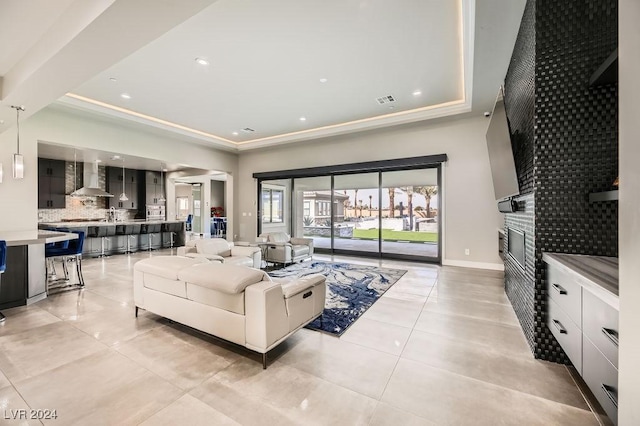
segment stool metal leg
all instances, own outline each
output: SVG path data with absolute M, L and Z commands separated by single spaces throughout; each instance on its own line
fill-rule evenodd
M 78 254 L 75 258 L 77 275 L 78 275 L 79 285 L 83 287 L 85 286 L 85 284 L 82 272 L 82 256 Z

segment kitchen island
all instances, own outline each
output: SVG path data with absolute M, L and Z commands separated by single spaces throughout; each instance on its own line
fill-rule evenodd
M 157 220 L 152 221 L 142 220 L 134 220 L 130 221 L 119 221 L 113 222 L 99 221 L 51 222 L 38 224 L 40 229 L 66 229 L 70 231 L 82 231 L 86 234 L 83 249 L 83 256 L 94 257 L 118 254 L 122 254 L 153 249 L 176 247 L 184 245 L 185 239 L 184 222 L 176 220 Z
M 77 239 L 77 234 L 43 230 L 28 230 L 26 231 L 0 231 L 0 240 L 7 241 L 7 268 L 2 277 L 0 288 L 0 309 L 5 309 L 35 302 L 46 297 L 45 278 L 45 263 L 44 244 L 68 240 Z

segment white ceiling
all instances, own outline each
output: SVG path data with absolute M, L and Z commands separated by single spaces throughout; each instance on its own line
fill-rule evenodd
M 509 61 L 525 0 L 346 0 L 279 0 L 271 3 L 258 0 L 182 0 L 178 2 L 111 0 L 29 0 L 4 0 L 0 4 L 0 72 L 3 77 L 0 118 L 6 120 L 0 131 L 6 130 L 15 112 L 7 106 L 25 104 L 27 117 L 53 101 L 178 132 L 225 149 L 242 150 L 402 123 L 490 108 Z M 392 94 L 396 103 L 379 105 L 375 98 Z M 195 57 L 208 59 L 209 66 L 197 65 Z M 256 129 L 252 134 L 241 131 L 245 127 Z M 128 93 L 132 99 L 122 99 L 121 93 Z

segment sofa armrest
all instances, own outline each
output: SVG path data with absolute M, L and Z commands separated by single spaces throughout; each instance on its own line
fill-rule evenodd
M 312 255 L 314 250 L 313 239 L 309 238 L 301 238 L 295 237 L 290 239 L 290 240 L 292 244 L 303 245 L 308 245 L 309 247 L 309 254 Z
M 189 253 L 197 253 L 197 250 L 195 246 L 183 246 L 177 248 L 177 255 L 180 256 L 185 256 Z
M 275 343 L 284 337 L 289 333 L 288 318 L 281 284 L 273 281 L 264 281 L 248 286 L 245 290 L 245 308 L 246 346 L 259 352 L 264 353 Z
M 304 277 L 301 277 L 289 282 L 282 284 L 283 294 L 286 299 L 290 298 L 304 291 L 311 289 L 317 285 L 325 283 L 326 279 L 322 274 L 311 274 Z
M 253 246 L 233 246 L 231 249 L 231 256 L 243 256 L 248 257 L 253 259 L 253 267 L 260 269 L 262 261 L 261 250 L 259 247 Z

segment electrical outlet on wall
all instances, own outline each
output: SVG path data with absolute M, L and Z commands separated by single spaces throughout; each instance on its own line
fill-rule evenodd
M 465 255 L 469 256 L 470 255 L 470 251 L 467 247 L 465 250 Z

